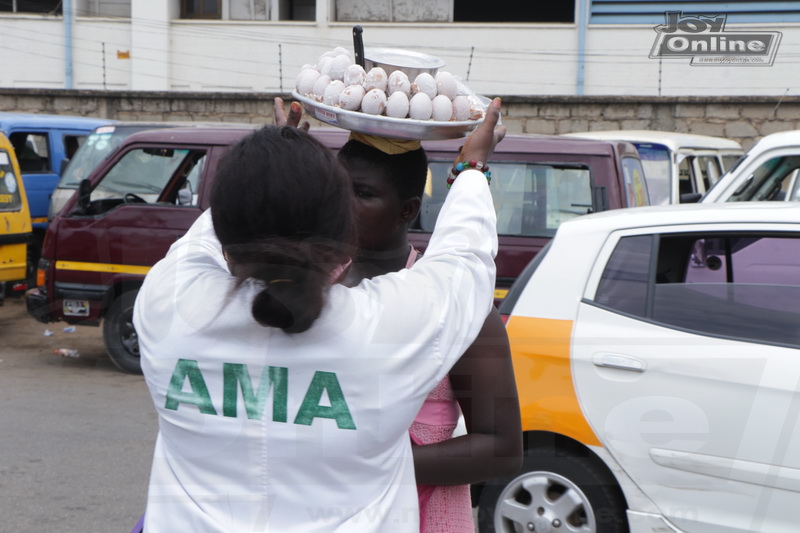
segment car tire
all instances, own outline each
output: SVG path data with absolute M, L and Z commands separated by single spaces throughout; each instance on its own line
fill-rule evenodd
M 627 533 L 629 529 L 627 521 L 624 495 L 612 475 L 592 458 L 569 451 L 554 451 L 550 448 L 534 448 L 526 451 L 521 469 L 516 475 L 486 483 L 481 493 L 478 516 L 481 533 L 512 533 L 534 531 L 596 533 Z
M 103 324 L 103 337 L 108 354 L 113 363 L 121 370 L 127 373 L 138 374 L 142 373 L 140 361 L 138 338 L 133 325 L 133 308 L 136 297 L 138 291 L 129 291 L 122 294 L 114 300 L 106 313 Z
M 26 260 L 26 283 L 28 289 L 36 287 L 36 275 L 38 267 L 38 263 L 41 256 L 41 248 L 37 238 L 28 242 Z

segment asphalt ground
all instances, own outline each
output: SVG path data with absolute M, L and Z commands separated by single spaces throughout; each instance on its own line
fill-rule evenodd
M 157 419 L 143 377 L 118 371 L 104 352 L 101 328 L 80 326 L 73 332 L 65 332 L 66 323 L 42 325 L 27 314 L 22 299 L 7 299 L 0 309 L 0 532 L 17 533 L 67 532 L 96 533 L 129 532 L 144 511 L 151 458 L 157 430 Z M 78 349 L 79 357 L 65 357 L 52 353 L 60 348 Z M 45 330 L 51 330 L 52 336 L 45 336 Z

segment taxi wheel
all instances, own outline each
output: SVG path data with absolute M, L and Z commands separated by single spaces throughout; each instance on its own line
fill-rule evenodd
M 506 533 L 534 532 L 627 533 L 629 529 L 626 517 L 626 504 L 621 490 L 611 475 L 590 458 L 573 453 L 553 452 L 552 448 L 533 448 L 526 452 L 521 471 L 514 476 L 487 483 L 482 492 L 479 505 L 479 523 L 481 533 L 499 532 Z
M 137 292 L 130 291 L 122 294 L 109 307 L 103 323 L 103 337 L 108 354 L 113 363 L 121 370 L 127 373 L 141 374 L 140 356 L 139 352 L 138 337 L 133 325 L 133 308 Z

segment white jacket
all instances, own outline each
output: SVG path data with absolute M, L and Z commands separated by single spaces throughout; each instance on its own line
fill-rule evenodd
M 207 211 L 148 274 L 135 304 L 134 322 L 139 338 L 143 371 L 159 416 L 159 432 L 153 461 L 144 530 L 148 533 L 255 532 L 419 532 L 418 504 L 408 429 L 426 397 L 476 337 L 492 304 L 497 244 L 495 213 L 484 174 L 474 170 L 462 172 L 451 188 L 424 256 L 412 268 L 361 282 L 356 288 L 332 285 L 322 314 L 309 331 L 293 335 L 255 323 L 249 305 L 259 288 L 253 281 L 231 295 L 232 281 Z

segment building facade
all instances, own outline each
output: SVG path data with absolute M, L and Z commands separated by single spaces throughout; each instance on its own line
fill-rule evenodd
M 429 53 L 445 60 L 445 69 L 467 81 L 476 92 L 487 95 L 790 96 L 800 94 L 800 1 L 767 2 L 588 0 L 564 0 L 557 2 L 500 2 L 490 8 L 473 0 L 7 0 L 0 2 L 0 27 L 4 44 L 0 51 L 0 87 L 96 90 L 173 91 L 289 92 L 302 65 L 315 63 L 319 55 L 338 46 L 353 49 L 352 30 L 355 23 L 363 27 L 364 48 L 391 47 Z

